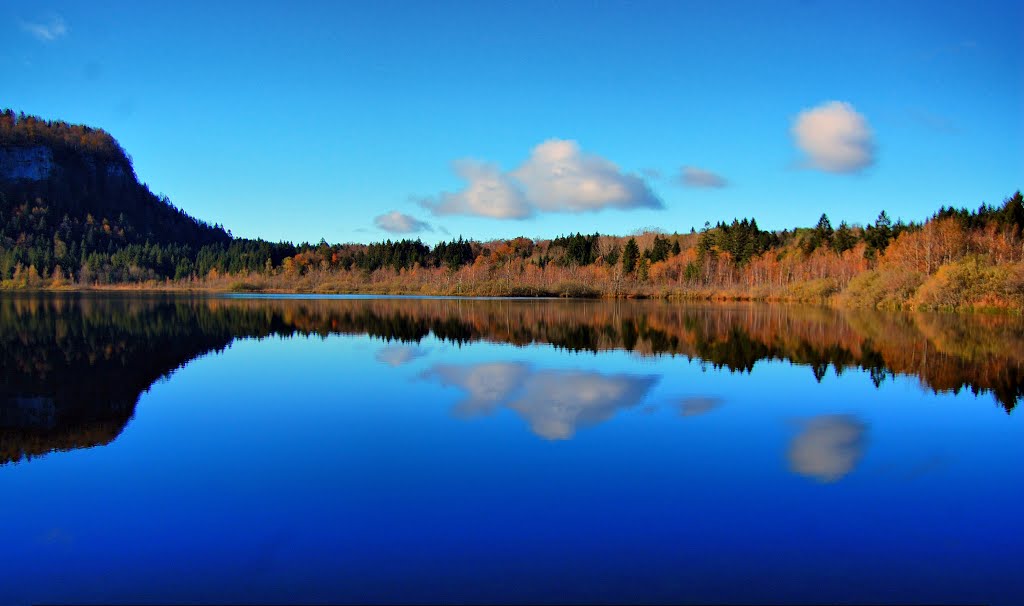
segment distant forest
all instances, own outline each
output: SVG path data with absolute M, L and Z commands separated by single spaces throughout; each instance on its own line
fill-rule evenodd
M 1019 190 L 998 205 L 983 204 L 975 209 L 944 207 L 921 223 L 894 221 L 884 209 L 870 225 L 837 224 L 823 213 L 815 226 L 774 231 L 762 230 L 754 218 L 736 218 L 685 233 L 646 232 L 630 236 L 574 233 L 548 240 L 518 238 L 483 242 L 461 237 L 430 246 L 417 238 L 367 244 L 293 243 L 236 238 L 222 226 L 195 219 L 137 181 L 129 157 L 113 137 L 103 130 L 4 111 L 0 116 L 0 168 L 18 160 L 19 151 L 48 150 L 53 166 L 44 179 L 9 178 L 0 170 L 0 287 L 10 289 L 117 287 L 249 291 L 348 292 L 536 296 L 624 296 L 825 301 L 855 306 L 882 307 L 1024 309 L 1024 200 Z

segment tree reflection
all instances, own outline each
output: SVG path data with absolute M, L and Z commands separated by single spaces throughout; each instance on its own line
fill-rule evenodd
M 630 351 L 640 356 L 678 355 L 733 372 L 752 372 L 761 361 L 780 360 L 805 367 L 818 380 L 847 369 L 863 369 L 877 386 L 895 375 L 917 376 L 924 388 L 937 392 L 989 393 L 1009 413 L 1024 396 L 1024 318 L 1009 316 L 852 312 L 787 305 L 687 305 L 655 301 L 540 301 L 431 299 L 321 300 L 60 295 L 0 297 L 0 373 L 0 464 L 58 450 L 105 444 L 117 436 L 133 414 L 138 397 L 156 381 L 198 356 L 225 348 L 233 339 L 275 336 L 351 334 L 367 335 L 385 342 L 376 359 L 395 367 L 412 361 L 424 353 L 417 345 L 429 336 L 458 345 L 484 340 L 515 345 L 547 344 L 570 352 Z M 468 393 L 456 412 L 473 415 L 504 405 L 526 418 L 537 433 L 557 439 L 613 413 L 646 388 L 616 376 L 553 375 L 524 366 L 502 365 L 472 369 L 434 368 L 434 377 Z M 594 403 L 584 405 L 559 388 L 575 382 L 580 394 L 590 393 Z M 561 412 L 554 415 L 538 407 L 538 401 L 557 402 Z
M 233 339 L 229 326 L 205 323 L 188 302 L 152 301 L 143 307 L 128 299 L 97 301 L 59 298 L 33 299 L 0 299 L 0 366 L 3 372 L 0 387 L 0 464 L 51 452 L 105 444 L 117 437 L 133 414 L 139 395 L 157 381 L 197 356 L 226 347 Z

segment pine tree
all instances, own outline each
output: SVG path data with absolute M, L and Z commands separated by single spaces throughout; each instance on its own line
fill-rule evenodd
M 1016 226 L 1020 231 L 1024 232 L 1024 198 L 1019 190 L 1011 198 L 1007 199 L 1001 213 L 1001 220 L 1007 224 Z
M 835 233 L 827 216 L 824 212 L 820 218 L 815 228 L 816 234 L 823 245 L 831 243 L 834 234 Z
M 640 252 L 635 238 L 630 238 L 627 243 L 622 253 L 622 266 L 624 273 L 632 273 L 635 269 L 640 256 Z
M 641 258 L 638 262 L 636 271 L 638 280 L 642 282 L 646 282 L 649 277 L 649 271 L 650 263 L 647 258 Z
M 856 237 L 845 221 L 843 221 L 835 232 L 833 239 L 832 246 L 834 251 L 840 254 L 853 248 L 856 244 Z

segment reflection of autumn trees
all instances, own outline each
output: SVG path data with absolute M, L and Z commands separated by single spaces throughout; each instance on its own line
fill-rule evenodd
M 618 301 L 405 299 L 289 301 L 209 299 L 205 304 L 218 309 L 246 307 L 282 318 L 284 324 L 301 333 L 325 335 L 334 332 L 368 335 L 387 340 L 418 341 L 429 335 L 458 344 L 481 340 L 519 345 L 546 344 L 576 352 L 624 349 L 644 355 L 681 355 L 734 371 L 750 371 L 761 360 L 781 360 L 808 367 L 819 379 L 830 370 L 840 373 L 851 368 L 867 370 L 877 384 L 894 375 L 915 375 L 931 390 L 989 392 L 1009 411 L 1024 394 L 1024 319 L 1012 316 L 893 313 L 858 310 L 850 312 L 818 307 L 752 304 L 705 305 L 679 304 L 660 301 Z
M 52 451 L 107 443 L 118 435 L 133 413 L 139 395 L 157 381 L 197 356 L 226 347 L 233 339 L 299 335 L 363 334 L 386 341 L 417 342 L 431 335 L 456 344 L 487 341 L 517 345 L 546 344 L 578 353 L 624 349 L 643 355 L 680 355 L 733 371 L 750 372 L 760 360 L 781 360 L 808 367 L 816 377 L 853 368 L 867 370 L 878 384 L 894 375 L 916 375 L 924 386 L 935 391 L 989 392 L 1009 412 L 1024 394 L 1024 319 L 1012 316 L 887 313 L 765 304 L 687 305 L 656 301 L 476 300 L 454 299 L 323 299 L 319 300 L 156 297 L 95 297 L 69 296 L 0 298 L 0 356 L 3 380 L 0 386 L 0 462 L 8 462 Z

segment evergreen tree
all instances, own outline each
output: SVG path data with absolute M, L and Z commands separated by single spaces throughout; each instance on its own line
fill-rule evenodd
M 645 257 L 640 259 L 637 263 L 636 273 L 639 281 L 645 282 L 649 279 L 649 274 L 650 261 Z
M 803 241 L 802 246 L 804 253 L 809 255 L 815 250 L 824 246 L 831 247 L 834 233 L 833 229 L 827 215 L 823 213 L 808 237 Z
M 831 243 L 834 233 L 833 228 L 827 216 L 827 214 L 823 213 L 820 218 L 815 228 L 815 232 L 819 239 L 822 245 L 827 245 Z
M 640 252 L 635 238 L 630 238 L 627 243 L 622 253 L 621 259 L 623 271 L 628 274 L 633 272 L 635 269 L 640 256 Z
M 620 256 L 620 251 L 619 246 L 616 244 L 611 247 L 611 248 L 605 256 L 605 261 L 608 265 L 613 266 L 618 263 Z
M 655 234 L 651 249 L 647 250 L 644 255 L 652 263 L 663 261 L 667 259 L 671 250 L 671 247 L 667 238 L 662 238 Z
M 868 226 L 865 230 L 864 239 L 867 245 L 866 255 L 870 258 L 874 257 L 879 253 L 886 249 L 892 236 L 892 221 L 883 209 L 878 216 L 873 226 Z
M 1024 232 L 1024 195 L 1018 190 L 1013 196 L 1007 199 L 1001 212 L 1001 219 L 1003 223 L 1015 226 L 1019 231 Z
M 835 232 L 832 243 L 832 247 L 834 251 L 840 254 L 851 249 L 856 245 L 857 239 L 856 237 L 845 221 L 843 221 Z

